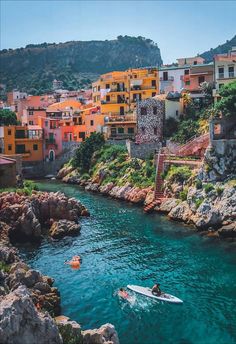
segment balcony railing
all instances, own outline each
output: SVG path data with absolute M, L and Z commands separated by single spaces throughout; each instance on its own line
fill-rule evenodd
M 109 116 L 107 123 L 121 122 L 125 122 L 130 121 L 136 122 L 136 115 L 132 114 L 128 115 L 130 114 L 125 115 L 115 114 L 116 115 L 112 114 L 114 115 Z
M 162 77 L 160 77 L 160 81 L 174 81 L 174 77 L 172 76 L 168 77 L 167 79 L 165 79 Z

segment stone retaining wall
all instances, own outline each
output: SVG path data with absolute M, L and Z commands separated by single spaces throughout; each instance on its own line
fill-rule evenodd
M 158 153 L 161 148 L 161 143 L 159 142 L 142 143 L 138 144 L 134 142 L 130 141 L 126 141 L 126 146 L 130 157 L 133 158 L 145 159 L 149 157 L 151 154 L 155 154 Z

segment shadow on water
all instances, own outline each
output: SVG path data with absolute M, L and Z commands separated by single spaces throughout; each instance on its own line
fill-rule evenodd
M 145 215 L 141 208 L 86 192 L 79 187 L 48 181 L 39 182 L 41 190 L 65 192 L 69 197 L 76 197 L 91 211 L 91 217 L 81 219 L 82 227 L 81 233 L 78 237 L 68 238 L 58 241 L 44 239 L 40 246 L 19 246 L 20 252 L 29 264 L 54 278 L 62 297 L 62 313 L 80 322 L 84 329 L 98 327 L 107 322 L 113 323 L 118 331 L 121 344 L 154 344 L 158 343 L 197 344 L 236 344 L 236 277 L 235 268 L 236 258 L 235 245 L 203 238 L 190 228 L 179 223 L 172 222 L 157 214 Z M 134 303 L 121 301 L 115 293 L 121 287 L 131 284 L 150 286 L 157 281 L 161 282 L 161 289 L 184 300 L 183 305 L 176 305 L 159 302 L 140 295 L 134 295 Z M 75 271 L 63 262 L 78 254 L 82 256 L 81 270 Z

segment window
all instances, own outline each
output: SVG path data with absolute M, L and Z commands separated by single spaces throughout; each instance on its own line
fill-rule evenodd
M 143 116 L 147 115 L 147 108 L 143 107 L 141 107 L 141 115 Z
M 204 76 L 200 76 L 199 75 L 198 80 L 199 85 L 205 81 L 205 77 Z
M 219 78 L 224 78 L 224 67 L 219 67 L 218 70 Z
M 234 76 L 234 66 L 229 66 L 228 68 L 229 78 L 233 78 Z
M 45 127 L 49 126 L 48 125 L 48 121 L 45 121 Z
M 16 154 L 21 154 L 25 153 L 25 145 L 23 144 L 19 144 L 21 145 L 16 145 Z
M 33 111 L 29 111 L 29 115 L 33 115 Z
M 100 91 L 100 86 L 98 86 L 98 91 Z
M 128 134 L 134 134 L 134 128 L 130 127 L 128 127 Z
M 15 135 L 16 138 L 26 138 L 25 131 L 23 130 L 16 130 Z
M 153 109 L 153 114 L 156 115 L 157 115 L 157 106 L 154 106 Z
M 85 132 L 79 132 L 79 138 L 83 139 L 81 140 L 84 141 L 85 139 Z
M 154 135 L 157 135 L 157 127 L 154 127 Z
M 109 89 L 110 88 L 110 84 L 106 84 L 106 89 Z
M 163 72 L 163 81 L 168 81 L 168 72 Z
M 184 75 L 189 75 L 189 69 L 184 71 Z
M 120 127 L 118 127 L 118 132 L 119 134 L 123 134 L 124 132 L 124 128 Z
M 185 84 L 186 86 L 190 85 L 190 81 L 186 81 Z
M 151 83 L 152 87 L 156 87 L 156 80 L 155 79 L 151 81 Z
M 38 150 L 38 144 L 33 144 L 33 150 L 36 151 Z
M 35 123 L 33 121 L 29 121 L 29 125 L 33 125 Z
M 152 97 L 156 96 L 156 92 L 152 92 Z
M 11 130 L 8 130 L 8 135 L 11 135 Z
M 110 102 L 110 96 L 108 94 L 106 97 L 106 101 L 109 102 Z
M 94 120 L 90 120 L 90 125 L 93 126 L 94 124 Z
M 8 150 L 11 151 L 12 149 L 12 145 L 10 143 L 8 146 Z
M 192 64 L 197 65 L 197 61 L 193 61 L 195 62 Z

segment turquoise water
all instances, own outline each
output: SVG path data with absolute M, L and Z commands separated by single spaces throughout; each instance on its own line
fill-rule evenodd
M 155 214 L 146 215 L 141 208 L 86 192 L 77 187 L 53 182 L 44 182 L 39 185 L 42 190 L 62 191 L 81 200 L 91 212 L 91 217 L 82 219 L 82 230 L 79 236 L 58 241 L 44 240 L 39 247 L 21 246 L 20 250 L 27 262 L 40 271 L 55 278 L 55 285 L 60 289 L 62 300 L 62 313 L 79 322 L 84 329 L 96 328 L 107 322 L 114 324 L 119 334 L 121 344 L 156 344 L 160 343 L 191 344 L 227 344 L 236 343 L 236 244 L 216 241 L 201 237 L 188 227 L 169 221 L 163 216 Z M 160 281 L 162 289 L 184 300 L 183 306 L 163 303 L 138 295 L 132 304 L 119 300 L 116 294 L 119 287 L 134 284 L 151 287 L 156 280 Z M 63 262 L 78 254 L 82 256 L 81 270 L 73 270 Z

